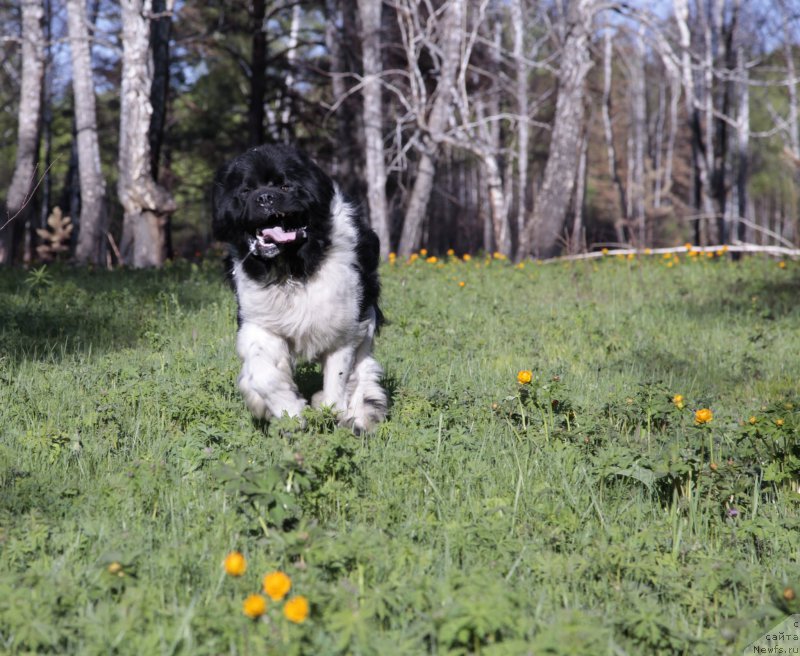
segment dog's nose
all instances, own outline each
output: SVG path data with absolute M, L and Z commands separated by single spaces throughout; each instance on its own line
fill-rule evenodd
M 263 193 L 257 197 L 257 203 L 261 206 L 271 205 L 274 200 L 273 194 L 269 193 Z

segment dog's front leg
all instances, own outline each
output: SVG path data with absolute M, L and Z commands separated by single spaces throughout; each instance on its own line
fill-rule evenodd
M 326 355 L 323 359 L 323 389 L 313 396 L 312 403 L 313 407 L 330 406 L 340 412 L 345 411 L 347 406 L 347 384 L 353 370 L 356 351 L 353 345 L 349 344 Z
M 285 340 L 251 323 L 242 323 L 237 336 L 237 352 L 243 363 L 238 382 L 239 388 L 251 413 L 257 418 L 281 417 L 284 412 L 291 416 L 298 416 L 307 405 L 305 400 L 300 396 L 293 378 L 293 360 L 287 344 Z

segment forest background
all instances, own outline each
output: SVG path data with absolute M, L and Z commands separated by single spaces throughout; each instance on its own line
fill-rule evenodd
M 511 258 L 543 257 L 623 245 L 639 248 L 695 243 L 797 246 L 800 149 L 797 90 L 800 61 L 800 4 L 796 1 L 676 0 L 653 3 L 604 0 L 227 0 L 200 4 L 162 0 L 22 0 L 0 3 L 0 227 L 0 263 L 29 263 L 60 258 L 101 265 L 160 266 L 169 258 L 201 256 L 211 245 L 209 200 L 214 171 L 228 158 L 263 141 L 290 141 L 305 149 L 359 201 L 382 240 L 383 253 L 497 251 Z

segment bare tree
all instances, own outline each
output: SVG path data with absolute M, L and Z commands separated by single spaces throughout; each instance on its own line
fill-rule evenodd
M 559 251 L 567 213 L 574 189 L 584 122 L 584 109 L 585 81 L 591 65 L 589 42 L 594 16 L 597 10 L 597 0 L 577 0 L 569 3 L 562 35 L 561 62 L 558 73 L 558 92 L 549 151 L 540 192 L 537 198 L 533 219 L 526 227 L 521 236 L 517 252 L 517 259 L 524 258 L 535 250 L 540 256 L 547 257 L 554 255 Z
M 10 264 L 15 257 L 15 246 L 31 211 L 31 199 L 36 183 L 36 171 L 41 115 L 41 102 L 45 63 L 45 45 L 42 21 L 45 13 L 42 0 L 22 0 L 22 44 L 21 51 L 22 67 L 18 116 L 17 149 L 15 166 L 6 201 L 7 216 L 0 220 L 0 264 Z
M 118 194 L 124 209 L 122 251 L 125 262 L 137 268 L 163 265 L 166 255 L 166 233 L 167 217 L 176 210 L 176 205 L 170 194 L 153 179 L 148 135 L 152 110 L 150 95 L 152 84 L 152 66 L 149 36 L 152 4 L 150 0 L 121 0 L 122 34 L 122 74 L 120 116 Z
M 527 219 L 528 208 L 527 201 L 527 192 L 529 185 L 528 174 L 530 134 L 529 119 L 530 110 L 528 77 L 529 69 L 525 56 L 525 18 L 522 0 L 514 0 L 511 4 L 511 20 L 513 32 L 513 52 L 517 113 L 520 118 L 517 131 L 517 206 L 516 225 L 517 235 L 521 234 Z
M 95 92 L 92 77 L 89 26 L 84 0 L 67 0 L 68 27 L 72 60 L 75 115 L 81 196 L 81 208 L 78 238 L 75 257 L 78 262 L 100 264 L 105 256 L 106 206 L 106 185 L 101 169 L 95 105 Z
M 437 56 L 439 74 L 435 89 L 430 95 L 430 102 L 425 86 L 426 81 L 419 68 L 419 56 L 421 52 L 421 36 L 425 34 L 418 4 L 415 0 L 402 0 L 397 7 L 398 21 L 404 33 L 404 45 L 413 69 L 411 74 L 412 92 L 417 122 L 423 132 L 419 146 L 420 157 L 415 180 L 407 205 L 398 252 L 405 256 L 417 248 L 421 240 L 424 219 L 433 184 L 439 147 L 443 140 L 452 104 L 454 87 L 459 67 L 463 31 L 464 0 L 450 0 L 441 10 L 445 14 L 434 26 L 436 34 L 429 34 L 426 45 L 431 56 Z M 434 22 L 428 21 L 429 26 Z
M 382 257 L 387 258 L 391 248 L 386 193 L 387 174 L 384 156 L 382 91 L 380 77 L 383 68 L 381 58 L 381 22 L 382 0 L 358 0 L 358 6 L 362 29 L 362 50 L 363 72 L 362 92 L 364 101 L 363 115 L 366 161 L 367 194 L 370 217 L 370 221 L 380 240 Z
M 618 163 L 611 117 L 611 96 L 613 68 L 612 64 L 613 46 L 612 33 L 607 30 L 604 35 L 603 80 L 603 90 L 601 108 L 609 173 L 619 198 L 620 213 L 614 221 L 617 243 L 626 243 L 625 228 L 630 218 L 627 214 L 628 206 L 626 191 L 619 173 Z

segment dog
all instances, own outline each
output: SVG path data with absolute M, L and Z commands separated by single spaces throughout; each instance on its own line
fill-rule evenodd
M 296 359 L 322 363 L 323 388 L 310 399 L 313 407 L 331 406 L 343 424 L 358 433 L 373 430 L 386 416 L 389 398 L 381 384 L 383 370 L 373 355 L 373 341 L 384 318 L 379 307 L 379 239 L 355 206 L 345 198 L 336 183 L 305 154 L 288 145 L 263 145 L 249 150 L 222 166 L 215 176 L 212 197 L 212 230 L 214 238 L 228 245 L 229 272 L 238 307 L 237 353 L 243 363 L 237 384 L 252 415 L 258 419 L 300 415 L 308 403 L 300 394 L 293 377 Z

